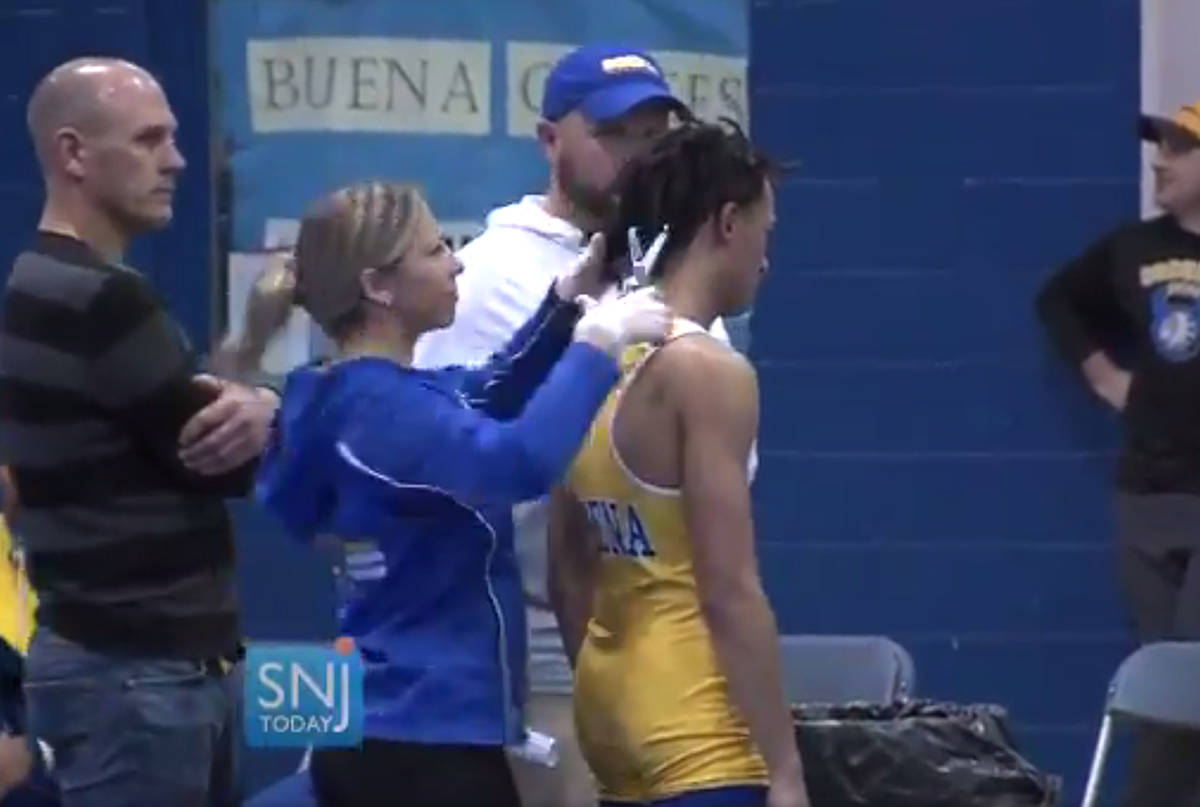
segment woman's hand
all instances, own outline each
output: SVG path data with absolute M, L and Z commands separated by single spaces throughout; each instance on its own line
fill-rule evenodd
M 660 343 L 669 335 L 673 322 L 673 313 L 663 301 L 657 289 L 648 286 L 621 297 L 610 297 L 598 303 L 586 296 L 578 298 L 585 312 L 575 327 L 575 339 L 586 342 L 617 357 L 627 346 L 641 342 Z
M 611 285 L 611 280 L 605 276 L 605 268 L 607 253 L 605 239 L 602 234 L 598 233 L 592 236 L 585 251 L 568 270 L 558 277 L 555 282 L 555 291 L 560 300 L 567 301 L 574 301 L 582 295 L 599 300 Z

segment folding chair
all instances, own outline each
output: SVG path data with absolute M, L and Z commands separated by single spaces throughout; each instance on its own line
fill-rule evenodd
M 1159 642 L 1145 645 L 1126 658 L 1118 668 L 1109 686 L 1103 717 L 1082 803 L 1084 807 L 1094 807 L 1098 799 L 1104 767 L 1111 743 L 1114 724 L 1118 721 L 1142 722 L 1177 728 L 1200 730 L 1200 642 Z
M 912 658 L 904 648 L 890 638 L 880 636 L 829 635 L 784 635 L 779 638 L 785 690 L 789 703 L 838 704 L 861 702 L 887 704 L 908 698 L 915 688 L 915 671 Z

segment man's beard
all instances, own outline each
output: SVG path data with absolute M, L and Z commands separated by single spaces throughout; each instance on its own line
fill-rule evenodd
M 579 219 L 586 219 L 575 223 L 588 230 L 602 228 L 616 211 L 616 200 L 611 188 L 598 188 L 588 184 L 579 178 L 571 160 L 564 157 L 559 161 L 558 176 L 561 190 Z

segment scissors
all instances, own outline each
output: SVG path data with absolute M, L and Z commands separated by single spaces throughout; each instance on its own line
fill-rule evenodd
M 649 285 L 651 273 L 669 237 L 669 227 L 664 226 L 647 249 L 643 251 L 641 241 L 636 227 L 630 227 L 627 232 L 631 271 L 622 284 L 622 292 L 628 292 L 640 287 Z

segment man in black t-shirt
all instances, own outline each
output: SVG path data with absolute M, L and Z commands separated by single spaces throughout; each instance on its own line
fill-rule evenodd
M 1142 642 L 1176 639 L 1200 640 L 1200 102 L 1181 109 L 1173 119 L 1142 116 L 1140 136 L 1158 147 L 1154 163 L 1156 202 L 1165 214 L 1117 228 L 1052 275 L 1037 297 L 1037 311 L 1052 339 L 1081 372 L 1095 394 L 1122 413 L 1124 439 L 1116 477 L 1116 511 L 1121 584 Z M 1136 748 L 1125 804 L 1149 807 L 1200 804 L 1200 734 L 1157 730 L 1146 732 Z

